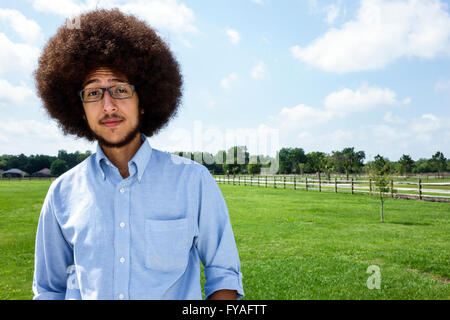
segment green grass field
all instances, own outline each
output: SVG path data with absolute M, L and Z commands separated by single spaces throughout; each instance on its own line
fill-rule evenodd
M 385 203 L 385 223 L 380 223 L 379 200 L 373 196 L 311 192 L 219 184 L 228 206 L 241 261 L 246 299 L 450 299 L 450 204 L 388 198 Z M 40 208 L 51 181 L 0 181 L 0 299 L 32 299 L 31 290 L 35 234 Z M 381 288 L 370 290 L 366 284 L 369 275 L 365 271 L 372 265 L 379 266 L 381 273 Z

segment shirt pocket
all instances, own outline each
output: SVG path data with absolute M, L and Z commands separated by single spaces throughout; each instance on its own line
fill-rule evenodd
M 147 268 L 161 271 L 172 271 L 185 268 L 188 262 L 190 249 L 192 245 L 192 237 L 190 237 L 188 221 L 187 218 L 172 220 L 145 220 L 145 240 L 146 248 L 145 265 Z

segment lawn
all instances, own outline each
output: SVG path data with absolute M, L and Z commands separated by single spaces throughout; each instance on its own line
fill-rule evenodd
M 385 223 L 380 223 L 379 200 L 374 196 L 312 192 L 221 184 L 221 188 L 228 205 L 240 254 L 245 290 L 249 299 L 450 299 L 450 204 L 425 202 L 416 200 L 387 199 L 385 203 Z M 366 283 L 369 276 L 366 271 L 370 265 L 377 265 L 381 271 L 381 290 L 368 290 Z
M 450 299 L 450 204 L 388 198 L 385 203 L 385 223 L 380 223 L 378 198 L 365 195 L 277 189 L 219 184 L 228 206 L 241 261 L 246 299 Z M 35 233 L 40 209 L 51 181 L 0 181 L 0 299 L 30 299 L 32 295 L 31 289 Z M 372 265 L 379 266 L 381 274 L 381 288 L 370 290 L 366 284 L 368 277 L 367 268 Z

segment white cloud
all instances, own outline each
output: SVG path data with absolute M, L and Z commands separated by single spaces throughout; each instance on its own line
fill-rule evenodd
M 234 73 L 232 73 L 226 77 L 222 79 L 220 83 L 223 88 L 227 90 L 231 89 L 232 84 L 238 79 L 238 75 Z
M 261 0 L 251 0 L 252 2 L 257 4 L 261 4 L 264 2 Z
M 268 118 L 276 123 L 277 123 L 280 128 L 284 130 L 290 130 L 303 127 L 308 127 L 320 125 L 330 120 L 333 116 L 332 112 L 325 109 L 316 108 L 312 107 L 302 104 L 301 104 L 291 108 L 283 108 L 279 114 Z
M 305 47 L 295 46 L 291 48 L 291 52 L 295 58 L 308 64 L 330 72 L 343 73 L 366 70 L 373 70 L 382 68 L 396 60 L 403 57 L 416 57 L 430 59 L 440 55 L 450 55 L 450 18 L 445 5 L 437 0 L 407 0 L 397 1 L 375 0 L 361 0 L 361 5 L 355 19 L 344 24 L 339 28 L 333 28 Z
M 337 118 L 341 118 L 353 113 L 364 112 L 381 108 L 400 106 L 402 103 L 397 100 L 395 92 L 390 89 L 364 85 L 356 90 L 346 88 L 330 93 L 324 100 L 324 107 L 320 108 L 308 106 L 303 103 L 292 108 L 283 108 L 278 115 L 269 117 L 270 120 L 277 124 L 283 131 L 287 131 L 299 128 L 314 127 L 322 126 L 326 123 L 328 123 Z
M 23 43 L 16 43 L 12 41 L 4 34 L 0 32 L 0 48 L 2 48 L 0 51 L 0 75 L 9 74 L 15 74 L 13 75 L 21 74 L 27 76 L 31 76 L 32 71 L 35 69 L 40 52 L 40 49 L 37 47 L 29 44 Z
M 267 77 L 267 73 L 265 65 L 263 61 L 259 61 L 257 65 L 254 66 L 251 72 L 251 77 L 255 79 L 264 79 Z
M 241 38 L 241 37 L 239 32 L 233 29 L 227 29 L 226 32 L 227 36 L 229 37 L 229 41 L 233 44 L 238 44 L 240 42 Z
M 189 8 L 184 4 L 180 3 L 176 0 L 135 0 L 133 1 L 127 1 L 125 5 L 117 6 L 123 11 L 135 14 L 148 21 L 153 26 L 177 32 L 178 34 L 196 32 L 197 28 L 194 24 L 195 16 L 193 10 Z
M 402 123 L 386 123 L 371 125 L 361 123 L 357 126 L 345 127 L 333 126 L 333 122 L 328 122 L 315 126 L 306 127 L 298 125 L 294 130 L 287 130 L 278 123 L 271 123 L 272 128 L 279 128 L 282 147 L 301 147 L 307 152 L 316 151 L 329 152 L 353 145 L 358 150 L 364 150 L 366 154 L 366 160 L 372 160 L 376 154 L 380 154 L 392 160 L 398 160 L 402 154 L 409 154 L 415 159 L 422 157 L 429 157 L 438 150 L 450 155 L 450 150 L 448 146 L 450 119 L 440 119 L 433 115 L 424 115 L 417 118 L 407 116 Z M 420 127 L 413 126 L 420 123 Z M 427 124 L 426 128 L 422 124 Z
M 88 0 L 81 4 L 72 0 L 33 0 L 33 6 L 36 10 L 40 11 L 53 13 L 65 17 L 72 17 L 85 11 L 95 9 L 96 7 L 109 9 L 112 8 L 118 8 L 124 12 L 133 14 L 145 20 L 154 27 L 169 30 L 179 34 L 196 32 L 197 29 L 194 23 L 195 17 L 193 10 L 177 0 L 132 0 L 128 1 L 118 0 L 105 1 Z
M 46 139 L 53 138 L 60 135 L 59 130 L 54 122 L 44 123 L 34 120 L 23 120 L 21 121 L 11 121 L 4 123 L 0 123 L 0 131 L 2 134 L 6 134 L 10 137 L 32 137 L 36 139 Z
M 2 143 L 2 153 L 9 154 L 18 154 L 23 153 L 28 155 L 35 154 L 40 154 L 57 155 L 59 149 L 63 149 L 69 152 L 95 150 L 95 144 L 89 142 L 81 139 L 77 139 L 72 136 L 64 136 L 54 121 L 49 121 L 43 122 L 35 120 L 12 120 L 14 121 L 0 122 L 0 140 Z
M 394 115 L 391 111 L 387 111 L 389 112 L 386 112 L 383 118 L 383 120 L 389 123 L 391 123 L 400 124 L 405 123 L 405 119 L 404 121 L 401 117 Z
M 422 118 L 417 119 L 412 123 L 411 127 L 413 131 L 419 134 L 423 134 L 439 130 L 441 127 L 441 120 L 434 115 L 432 114 L 425 114 L 420 117 Z
M 11 28 L 27 43 L 39 43 L 43 41 L 44 37 L 41 30 L 40 26 L 33 20 L 27 18 L 20 12 L 16 10 L 10 9 L 0 9 L 0 20 L 1 20 L 10 25 Z
M 33 8 L 38 11 L 44 12 L 48 12 L 52 13 L 66 17 L 70 17 L 78 14 L 89 8 L 86 4 L 80 4 L 71 0 L 33 0 Z M 91 9 L 96 7 L 94 5 Z
M 7 81 L 3 79 L 0 79 L 0 107 L 3 105 L 8 106 L 11 104 L 19 105 L 28 104 L 33 101 L 37 101 L 37 98 L 32 90 L 25 85 L 15 86 L 11 84 Z
M 399 103 L 396 98 L 396 93 L 388 88 L 371 87 L 366 85 L 365 85 L 355 91 L 347 88 L 329 94 L 325 99 L 324 104 L 326 109 L 336 114 L 343 115 L 352 112 L 358 112 L 365 111 L 379 107 L 389 106 L 393 106 Z

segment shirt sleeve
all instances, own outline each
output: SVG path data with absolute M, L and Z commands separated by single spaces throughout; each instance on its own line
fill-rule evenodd
M 205 283 L 204 288 L 206 298 L 216 291 L 225 289 L 232 290 L 237 290 L 239 300 L 244 296 L 242 281 L 242 274 L 240 271 L 240 262 L 226 204 L 222 194 L 216 182 L 207 169 L 203 167 L 201 173 L 200 197 L 199 216 L 199 234 L 196 240 L 196 246 L 198 250 L 200 258 L 204 266 Z
M 67 280 L 67 271 L 69 266 L 73 264 L 73 250 L 64 238 L 59 224 L 55 216 L 52 200 L 51 191 L 49 191 L 45 199 L 41 212 L 37 229 L 35 249 L 35 259 L 33 281 L 32 289 L 34 294 L 33 300 L 61 300 L 65 299 Z

